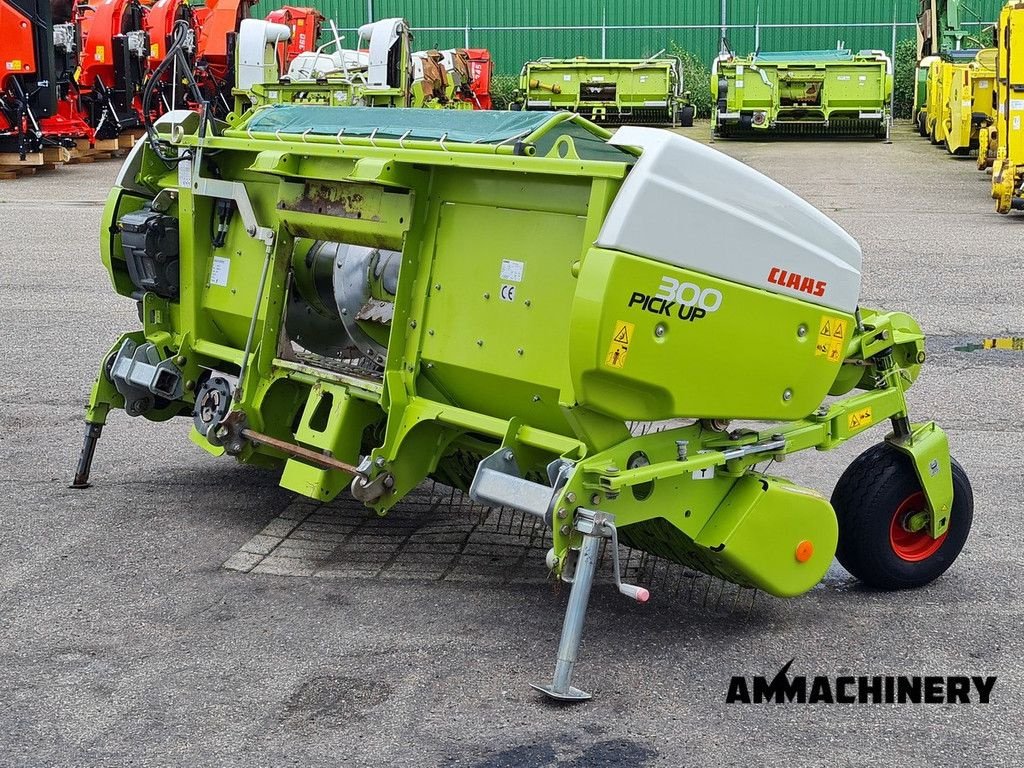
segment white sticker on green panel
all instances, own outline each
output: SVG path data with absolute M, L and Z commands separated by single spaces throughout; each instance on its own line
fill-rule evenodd
M 213 258 L 210 279 L 210 284 L 224 287 L 228 285 L 230 269 L 230 259 L 218 256 Z
M 521 261 L 503 259 L 501 265 L 500 277 L 503 282 L 521 282 L 523 278 L 525 264 Z

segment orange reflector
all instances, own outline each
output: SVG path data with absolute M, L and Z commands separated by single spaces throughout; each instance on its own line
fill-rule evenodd
M 796 560 L 801 563 L 805 563 L 812 557 L 814 549 L 812 541 L 804 540 L 798 544 L 795 553 Z

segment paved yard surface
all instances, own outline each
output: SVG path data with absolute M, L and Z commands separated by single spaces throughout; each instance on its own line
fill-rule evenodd
M 210 457 L 186 440 L 187 423 L 156 425 L 115 414 L 101 442 L 90 491 L 66 489 L 80 443 L 81 410 L 98 361 L 120 329 L 134 326 L 135 307 L 112 292 L 97 258 L 98 221 L 117 163 L 95 163 L 0 185 L 0 765 L 375 766 L 1020 765 L 1024 688 L 1021 532 L 1024 528 L 1024 353 L 962 350 L 986 336 L 1024 334 L 1024 218 L 992 213 L 987 178 L 968 161 L 954 160 L 901 128 L 893 144 L 850 142 L 717 143 L 720 149 L 775 177 L 830 214 L 860 240 L 865 252 L 864 305 L 909 310 L 930 333 L 931 359 L 911 396 L 915 414 L 942 422 L 975 487 L 975 529 L 961 558 L 943 579 L 917 593 L 881 594 L 861 590 L 838 566 L 813 592 L 789 602 L 750 594 L 649 559 L 631 559 L 630 571 L 653 589 L 649 605 L 630 605 L 604 583 L 594 589 L 577 681 L 596 695 L 589 704 L 561 708 L 544 702 L 526 684 L 550 676 L 567 592 L 545 579 L 543 535 L 507 512 L 483 510 L 439 487 L 427 487 L 389 519 L 370 518 L 348 498 L 322 507 L 279 490 L 272 474 Z M 774 673 L 791 658 L 793 674 L 999 675 L 991 705 L 726 706 L 730 676 Z M 826 493 L 868 437 L 845 450 L 787 460 L 784 473 Z

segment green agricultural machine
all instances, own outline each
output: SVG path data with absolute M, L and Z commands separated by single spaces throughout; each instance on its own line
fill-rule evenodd
M 139 324 L 116 336 L 99 367 L 85 414 L 86 434 L 73 486 L 87 488 L 98 438 L 112 410 L 156 422 L 190 419 L 192 442 L 211 454 L 271 468 L 291 491 L 325 502 L 346 491 L 383 516 L 428 477 L 465 491 L 480 504 L 513 507 L 552 532 L 546 567 L 572 584 L 554 678 L 539 689 L 559 700 L 588 698 L 572 682 L 586 606 L 602 546 L 629 545 L 745 587 L 793 597 L 817 585 L 836 557 L 854 576 L 881 589 L 926 585 L 947 570 L 968 537 L 973 505 L 969 481 L 949 453 L 946 435 L 933 421 L 912 421 L 905 396 L 925 362 L 925 336 L 907 313 L 860 307 L 861 251 L 856 242 L 823 214 L 770 179 L 708 147 L 667 131 L 630 126 L 611 133 L 574 114 L 273 105 L 253 109 L 232 124 L 206 122 L 196 112 L 169 112 L 155 123 L 155 138 L 132 149 L 108 197 L 100 230 L 100 254 L 115 291 L 138 305 Z M 841 475 L 831 499 L 767 471 L 792 453 L 834 448 L 879 426 L 886 433 Z M 612 557 L 619 592 L 643 603 L 649 591 L 623 582 Z M 636 422 L 667 422 L 667 428 L 636 435 Z
M 758 53 L 747 57 L 721 56 L 713 64 L 710 84 L 715 106 L 713 130 L 715 135 L 724 138 L 741 135 L 793 134 L 862 135 L 884 137 L 888 135 L 892 86 L 892 65 L 888 56 L 880 51 L 827 50 L 766 53 Z
M 513 98 L 512 109 L 529 110 L 568 110 L 582 115 L 597 123 L 692 126 L 695 113 L 689 93 L 684 90 L 684 72 L 680 58 L 659 54 L 643 60 L 617 59 L 590 59 L 582 57 L 571 59 L 543 59 L 526 63 L 521 72 L 519 88 Z

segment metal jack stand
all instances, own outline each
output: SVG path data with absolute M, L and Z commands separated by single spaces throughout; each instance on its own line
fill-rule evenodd
M 591 698 L 591 694 L 572 686 L 571 681 L 579 650 L 583 625 L 602 540 L 610 538 L 616 584 L 620 593 L 640 603 L 647 602 L 650 596 L 648 589 L 623 583 L 620 576 L 617 533 L 612 514 L 582 509 L 577 510 L 575 526 L 583 535 L 583 541 L 576 567 L 562 630 L 554 676 L 551 685 L 532 684 L 533 688 L 558 701 L 583 701 Z
M 95 423 L 86 422 L 84 440 L 73 482 L 69 487 L 73 489 L 85 489 L 90 487 L 89 477 L 98 439 L 101 436 L 103 425 Z

